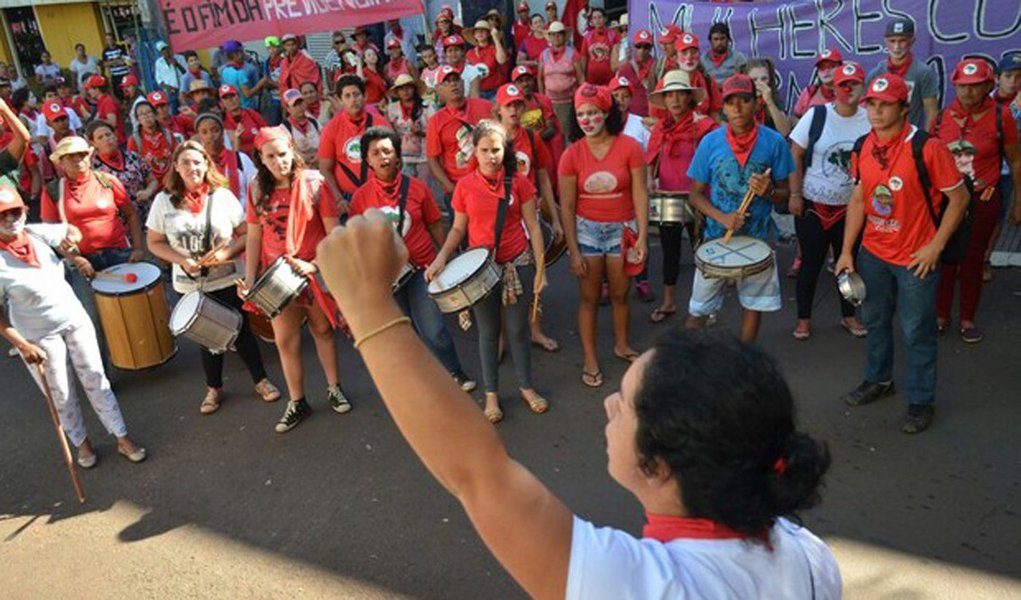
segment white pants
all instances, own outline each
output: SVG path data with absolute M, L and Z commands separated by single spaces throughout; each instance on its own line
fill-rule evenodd
M 91 321 L 86 320 L 82 324 L 68 327 L 33 342 L 45 351 L 47 359 L 43 367 L 63 429 L 75 447 L 81 446 L 87 436 L 84 420 L 69 366 L 73 367 L 95 412 L 108 433 L 118 437 L 127 436 L 127 430 L 118 404 L 104 370 L 94 327 Z M 26 365 L 38 385 L 43 389 L 35 365 Z

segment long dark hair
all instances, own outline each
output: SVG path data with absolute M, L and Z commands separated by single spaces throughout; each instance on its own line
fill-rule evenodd
M 258 213 L 264 213 L 267 207 L 267 201 L 276 186 L 276 178 L 262 160 L 260 150 L 256 150 L 251 157 L 257 169 L 256 186 L 252 186 L 252 204 Z M 291 172 L 289 176 L 289 185 L 294 186 L 301 172 L 306 166 L 300 155 L 295 151 L 292 140 L 290 144 L 293 162 Z
M 682 504 L 690 517 L 715 520 L 739 532 L 755 536 L 765 533 L 781 515 L 797 521 L 797 512 L 812 507 L 820 501 L 819 488 L 831 461 L 827 446 L 795 428 L 793 396 L 773 360 L 760 347 L 742 342 L 731 335 L 705 331 L 677 330 L 668 333 L 657 342 L 634 397 L 638 423 L 636 439 L 640 468 L 649 475 L 666 465 L 680 484 Z
M 614 99 L 606 116 L 605 122 L 605 126 L 608 133 L 613 136 L 620 135 L 623 131 L 626 122 L 624 113 L 621 110 L 615 99 Z M 583 132 L 577 122 L 577 118 L 574 110 L 572 108 L 572 115 L 575 115 L 570 124 L 570 131 L 571 139 L 579 140 L 585 137 Z

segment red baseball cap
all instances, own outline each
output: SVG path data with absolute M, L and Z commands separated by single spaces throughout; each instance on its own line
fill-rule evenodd
M 838 49 L 828 49 L 821 52 L 816 60 L 815 64 L 817 67 L 820 63 L 829 61 L 838 63 L 838 65 L 843 62 L 842 55 Z
M 523 91 L 517 86 L 512 83 L 502 85 L 497 91 L 495 99 L 498 106 L 508 106 L 515 102 L 525 102 L 525 97 Z
M 658 42 L 660 43 L 672 43 L 683 31 L 678 25 L 669 25 L 659 33 Z
M 48 103 L 44 103 L 41 109 L 47 122 L 54 121 L 62 117 L 68 117 L 68 113 L 60 102 L 50 102 Z
M 633 94 L 633 87 L 631 81 L 627 77 L 621 76 L 617 76 L 610 79 L 607 87 L 611 93 L 620 89 L 626 89 Z
M 444 38 L 442 44 L 444 49 L 454 46 L 459 46 L 463 47 L 465 44 L 465 42 L 461 35 L 455 34 Z
M 437 76 L 437 83 L 443 83 L 447 78 L 453 74 L 460 76 L 462 71 L 450 65 L 444 65 L 440 67 Z
M 218 89 L 218 94 L 220 98 L 223 98 L 230 95 L 238 95 L 238 91 L 235 86 L 228 84 L 222 84 Z
M 545 8 L 550 9 L 548 8 L 552 8 L 557 9 L 557 3 L 551 0 L 545 4 Z
M 837 69 L 834 79 L 834 84 L 839 85 L 848 81 L 855 81 L 861 83 L 865 83 L 865 72 L 859 63 L 852 61 L 845 61 L 841 67 Z
M 147 95 L 147 99 L 150 104 L 154 106 L 164 105 L 168 105 L 168 98 L 163 92 L 159 91 L 155 91 Z
M 525 65 L 519 65 L 513 69 L 511 73 L 511 81 L 517 81 L 520 77 L 528 76 L 535 77 L 535 73 L 533 69 L 529 66 Z
M 101 88 L 105 87 L 107 83 L 105 77 L 98 75 L 92 75 L 87 78 L 84 83 L 84 89 L 97 88 Z
M 27 207 L 18 191 L 13 187 L 9 185 L 2 185 L 0 188 L 0 213 L 18 208 L 22 209 L 26 209 Z
M 866 100 L 875 99 L 893 103 L 908 101 L 908 89 L 906 83 L 900 76 L 890 73 L 884 73 L 872 81 L 865 96 Z
M 695 34 L 689 33 L 681 33 L 675 38 L 674 45 L 678 52 L 682 52 L 687 49 L 692 48 L 699 49 L 699 39 Z
M 139 82 L 136 76 L 130 74 L 125 76 L 121 82 L 120 85 L 121 88 L 131 85 L 132 86 L 139 86 Z
M 725 80 L 722 87 L 722 96 L 724 100 L 733 95 L 738 94 L 743 94 L 755 98 L 756 89 L 753 81 L 748 75 L 738 73 Z
M 975 84 L 994 81 L 995 79 L 993 71 L 989 63 L 983 59 L 973 58 L 968 58 L 959 62 L 954 70 L 951 79 L 952 84 Z
M 529 12 L 529 6 L 527 2 L 520 2 L 517 6 L 517 12 Z
M 644 44 L 653 44 L 653 38 L 652 33 L 645 29 L 641 29 L 633 33 L 633 45 Z

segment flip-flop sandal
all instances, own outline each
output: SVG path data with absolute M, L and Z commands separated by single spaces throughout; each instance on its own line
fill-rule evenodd
M 549 408 L 549 404 L 547 400 L 540 395 L 536 393 L 532 399 L 528 399 L 522 393 L 521 397 L 528 405 L 531 411 L 536 414 L 544 414 Z
M 804 341 L 808 340 L 811 336 L 811 331 L 805 331 L 793 330 L 792 335 L 796 340 L 800 341 Z
M 867 328 L 863 326 L 853 327 L 848 325 L 843 321 L 841 321 L 841 326 L 851 335 L 856 338 L 863 338 L 867 336 L 868 332 Z
M 591 388 L 597 388 L 603 386 L 603 376 L 600 370 L 595 371 L 597 372 L 591 373 L 584 370 L 583 369 L 581 379 L 583 384 Z
M 668 311 L 657 308 L 650 315 L 650 321 L 653 323 L 660 323 L 668 319 L 676 313 L 677 309 L 672 310 Z
M 614 351 L 614 356 L 619 359 L 625 362 L 629 363 L 633 363 L 641 354 L 637 352 L 632 352 L 624 354 L 620 354 Z
M 531 344 L 545 351 L 550 353 L 554 353 L 558 352 L 560 348 L 558 342 L 551 338 L 547 338 L 546 342 L 535 340 L 531 340 Z
M 211 393 L 207 393 L 207 394 L 200 405 L 200 413 L 206 415 L 214 413 L 220 408 L 222 397 L 221 395 L 215 395 Z
M 503 419 L 504 415 L 502 410 L 498 407 L 494 407 L 492 408 L 485 408 L 484 413 L 485 417 L 492 423 L 495 424 L 499 422 Z

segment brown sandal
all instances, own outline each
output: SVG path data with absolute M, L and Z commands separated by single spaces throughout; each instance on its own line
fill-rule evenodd
M 527 398 L 522 391 L 521 396 L 522 400 L 526 402 L 533 413 L 538 414 L 544 414 L 549 408 L 549 402 L 535 391 L 532 398 L 532 399 Z
M 208 415 L 214 413 L 220 408 L 223 396 L 222 390 L 216 389 L 209 389 L 200 406 L 200 413 Z

